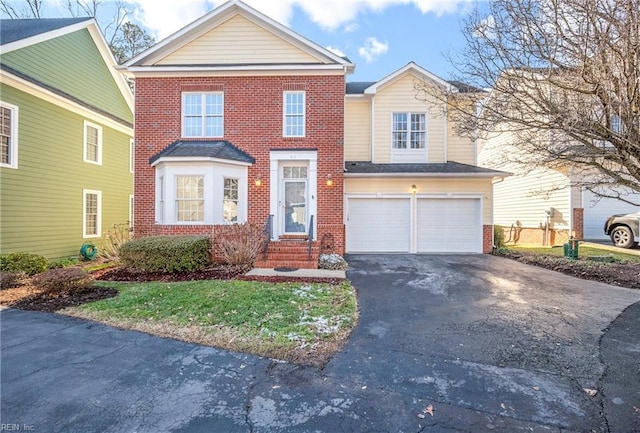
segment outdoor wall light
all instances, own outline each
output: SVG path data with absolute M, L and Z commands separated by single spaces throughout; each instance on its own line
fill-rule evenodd
M 329 187 L 331 187 L 333 186 L 333 182 L 331 174 L 328 174 L 327 177 L 326 181 L 326 185 Z
M 260 187 L 262 184 L 262 180 L 260 176 L 257 176 L 254 181 L 255 186 L 256 186 Z
M 411 189 L 413 194 L 416 194 L 417 190 L 417 186 L 414 184 L 412 184 Z

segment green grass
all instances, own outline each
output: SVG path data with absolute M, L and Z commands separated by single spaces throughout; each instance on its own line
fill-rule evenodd
M 600 248 L 596 246 L 589 246 L 579 245 L 578 250 L 578 257 L 581 259 L 586 259 L 591 256 L 603 256 L 612 257 L 615 261 L 636 262 L 640 262 L 640 255 L 629 254 L 622 251 L 615 251 L 605 248 Z M 508 246 L 509 249 L 528 253 L 552 255 L 564 257 L 564 250 L 562 246 L 554 247 L 538 247 L 516 246 Z
M 134 283 L 97 282 L 97 285 L 116 288 L 120 293 L 117 297 L 83 305 L 74 309 L 70 314 L 88 318 L 119 326 L 183 339 L 256 354 L 294 360 L 301 355 L 293 352 L 327 346 L 341 345 L 357 322 L 357 306 L 354 288 L 347 281 L 337 285 L 297 283 L 271 283 L 235 280 L 224 281 L 212 280 L 166 283 L 155 282 Z

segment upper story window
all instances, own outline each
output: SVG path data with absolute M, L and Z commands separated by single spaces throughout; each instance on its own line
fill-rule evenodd
M 129 169 L 130 173 L 134 173 L 135 163 L 135 143 L 133 139 L 130 139 L 129 148 Z
M 6 103 L 0 102 L 0 166 L 12 168 L 17 168 L 18 129 L 18 107 Z
M 393 149 L 426 149 L 426 115 L 423 113 L 393 113 L 392 128 L 392 145 Z
M 194 176 L 176 176 L 176 221 L 181 222 L 204 222 L 204 176 L 200 175 Z
M 238 208 L 239 200 L 238 179 L 230 178 L 224 178 L 223 219 L 227 223 L 234 223 L 238 221 Z
M 305 137 L 305 91 L 288 91 L 284 92 L 283 129 L 283 137 Z
M 102 128 L 99 126 L 86 121 L 84 123 L 83 154 L 83 157 L 85 162 L 97 164 L 102 164 Z
M 223 137 L 224 133 L 223 121 L 224 119 L 223 96 L 223 92 L 214 92 L 196 93 L 186 92 L 182 94 L 182 137 Z

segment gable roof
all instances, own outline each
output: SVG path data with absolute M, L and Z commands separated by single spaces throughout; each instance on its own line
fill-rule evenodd
M 90 20 L 90 17 L 82 17 L 78 18 L 35 19 L 4 19 L 0 20 L 0 43 L 3 47 L 3 52 L 7 52 L 7 49 L 12 49 L 7 44 L 41 35 L 71 26 L 75 24 Z
M 255 163 L 255 159 L 251 156 L 228 141 L 224 140 L 217 141 L 177 140 L 161 151 L 150 158 L 149 162 L 152 166 L 161 159 L 167 158 L 202 159 L 211 159 L 224 160 L 242 163 L 249 165 Z
M 265 30 L 296 47 L 316 60 L 311 64 L 300 65 L 262 64 L 263 69 L 281 69 L 285 66 L 311 69 L 316 68 L 338 70 L 343 70 L 347 73 L 352 72 L 355 66 L 347 59 L 340 56 L 304 37 L 247 5 L 239 0 L 230 0 L 141 53 L 124 64 L 125 68 L 133 72 L 155 70 L 166 70 L 170 71 L 183 70 L 190 67 L 202 70 L 231 70 L 246 69 L 248 65 L 228 64 L 156 65 L 159 61 L 185 46 L 190 42 L 221 25 L 235 16 L 240 15 Z M 256 67 L 259 65 L 250 65 Z
M 347 161 L 345 164 L 345 177 L 365 177 L 396 176 L 443 177 L 451 176 L 456 177 L 501 177 L 510 176 L 510 173 L 451 161 L 444 163 L 389 163 L 377 164 L 366 161 Z
M 81 18 L 37 19 L 0 20 L 0 49 L 3 55 L 0 59 L 3 75 L 8 73 L 12 77 L 22 82 L 29 83 L 65 99 L 71 99 L 67 90 L 57 88 L 50 83 L 46 84 L 36 77 L 23 70 L 19 70 L 7 64 L 10 52 L 18 54 L 21 49 L 28 49 L 38 44 L 73 34 L 81 30 L 86 30 L 94 45 L 107 68 L 108 72 L 119 91 L 131 114 L 134 109 L 134 102 L 133 95 L 123 75 L 116 69 L 117 64 L 109 47 L 94 18 L 87 17 Z M 79 104 L 105 115 L 103 110 L 87 102 Z M 73 101 L 78 104 L 78 99 Z M 59 61 L 64 62 L 65 58 Z
M 455 86 L 418 65 L 413 61 L 383 78 L 365 89 L 363 94 L 368 94 L 375 95 L 379 89 L 388 83 L 392 82 L 403 75 L 408 72 L 417 75 L 427 82 L 428 80 L 444 90 L 455 92 L 458 90 Z

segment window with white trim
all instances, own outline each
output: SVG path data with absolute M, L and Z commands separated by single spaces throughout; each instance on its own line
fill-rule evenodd
M 406 113 L 393 113 L 392 126 L 392 148 L 401 150 L 404 149 L 426 149 L 426 115 L 423 113 Z
M 224 133 L 224 97 L 222 92 L 206 92 L 202 93 L 184 92 L 182 95 L 182 137 L 223 137 Z
M 130 173 L 134 173 L 135 163 L 135 144 L 133 139 L 130 139 L 129 153 L 130 153 L 129 165 L 129 169 Z
M 102 163 L 102 127 L 85 120 L 84 125 L 83 150 L 83 158 L 85 162 L 101 165 Z
M 238 222 L 238 208 L 239 198 L 238 179 L 232 178 L 224 178 L 223 193 L 223 220 L 227 223 L 234 223 Z
M 283 124 L 283 137 L 305 137 L 305 91 L 284 91 Z
M 133 228 L 134 214 L 134 195 L 130 193 L 129 198 L 129 224 L 129 228 Z
M 83 238 L 95 238 L 100 237 L 101 233 L 101 191 L 84 189 L 83 192 Z
M 0 102 L 0 166 L 12 168 L 17 168 L 18 164 L 17 158 L 18 140 L 18 107 L 13 105 L 2 102 Z
M 176 176 L 176 221 L 181 222 L 204 222 L 204 176 Z

